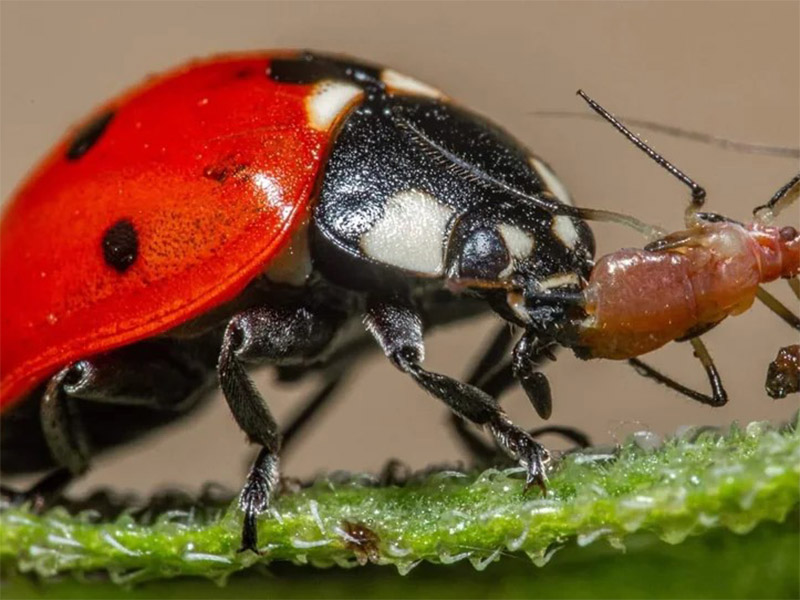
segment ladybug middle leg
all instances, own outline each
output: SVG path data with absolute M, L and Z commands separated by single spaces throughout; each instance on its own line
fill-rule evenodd
M 544 465 L 549 458 L 549 452 L 525 431 L 513 424 L 494 398 L 479 388 L 424 369 L 421 365 L 424 355 L 421 317 L 407 302 L 395 301 L 374 301 L 369 303 L 365 320 L 367 327 L 388 357 L 398 369 L 409 375 L 426 391 L 441 400 L 455 413 L 477 425 L 487 427 L 500 447 L 510 456 L 524 465 L 527 471 L 526 486 L 536 485 L 544 490 L 546 478 Z
M 329 345 L 344 319 L 340 313 L 320 308 L 305 306 L 251 308 L 234 316 L 229 322 L 224 334 L 217 370 L 220 386 L 237 423 L 252 442 L 262 447 L 248 475 L 240 496 L 239 505 L 244 512 L 244 519 L 240 551 L 251 550 L 258 553 L 257 517 L 268 508 L 271 496 L 278 479 L 278 455 L 281 445 L 280 431 L 266 402 L 256 388 L 246 371 L 245 365 L 270 364 L 275 366 L 311 364 Z

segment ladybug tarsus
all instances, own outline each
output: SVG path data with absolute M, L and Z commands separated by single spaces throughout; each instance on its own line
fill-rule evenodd
M 239 505 L 244 514 L 241 545 L 238 551 L 243 552 L 249 550 L 259 555 L 257 526 L 258 516 L 267 510 L 273 492 L 279 479 L 279 463 L 277 452 L 262 447 L 250 472 L 240 496 Z

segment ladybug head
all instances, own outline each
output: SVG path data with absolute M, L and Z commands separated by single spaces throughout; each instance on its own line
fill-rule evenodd
M 549 323 L 558 323 L 579 301 L 593 264 L 594 243 L 591 232 L 583 221 L 564 215 L 554 215 L 543 208 L 517 201 L 467 212 L 458 219 L 451 230 L 446 249 L 446 278 L 450 289 L 469 290 L 487 298 L 498 313 L 509 321 L 541 330 L 550 328 Z

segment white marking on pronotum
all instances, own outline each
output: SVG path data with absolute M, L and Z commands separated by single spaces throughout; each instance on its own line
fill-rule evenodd
M 316 130 L 328 130 L 340 115 L 362 92 L 361 88 L 353 84 L 345 82 L 332 80 L 323 80 L 314 86 L 313 90 L 306 100 L 306 108 L 310 123 Z
M 381 74 L 381 79 L 391 90 L 416 95 L 420 95 L 435 98 L 442 98 L 444 95 L 438 90 L 431 86 L 406 75 L 400 73 L 391 69 L 384 69 Z
M 577 230 L 573 221 L 570 217 L 563 215 L 557 215 L 553 217 L 552 230 L 556 237 L 562 241 L 568 248 L 573 249 L 575 248 L 579 238 Z
M 565 204 L 570 205 L 574 205 L 571 196 L 564 185 L 551 169 L 542 161 L 537 158 L 532 156 L 530 159 L 530 163 L 549 191 L 558 199 Z
M 386 202 L 384 215 L 361 239 L 361 247 L 365 254 L 374 260 L 419 273 L 434 276 L 443 274 L 443 249 L 447 225 L 453 214 L 453 209 L 441 204 L 432 196 L 417 190 L 408 190 L 397 193 Z
M 515 225 L 502 223 L 498 225 L 498 230 L 505 242 L 507 248 L 512 257 L 519 259 L 527 258 L 533 250 L 534 240 L 532 236 Z
M 538 283 L 540 289 L 545 290 L 570 285 L 580 286 L 579 276 L 575 273 L 561 273 L 559 274 L 553 275 L 543 280 Z

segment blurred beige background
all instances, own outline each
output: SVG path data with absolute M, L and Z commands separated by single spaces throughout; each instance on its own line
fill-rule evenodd
M 680 3 L 319 2 L 176 2 L 5 2 L 2 7 L 2 197 L 5 202 L 28 169 L 70 123 L 82 118 L 95 104 L 151 73 L 195 56 L 246 48 L 304 47 L 345 52 L 388 65 L 433 84 L 498 121 L 554 165 L 580 204 L 627 212 L 674 229 L 679 228 L 687 192 L 606 126 L 588 121 L 535 118 L 530 112 L 537 109 L 586 110 L 573 92 L 582 87 L 615 112 L 742 140 L 800 146 L 800 4 L 796 2 Z M 637 376 L 627 365 L 604 362 L 582 363 L 565 352 L 548 370 L 556 400 L 551 422 L 586 428 L 598 442 L 613 442 L 640 428 L 669 433 L 682 424 L 726 424 L 733 420 L 786 419 L 798 408 L 797 398 L 774 402 L 763 391 L 764 370 L 779 346 L 796 341 L 796 335 L 758 304 L 748 314 L 729 320 L 706 337 L 732 398 L 721 410 L 700 406 Z M 464 457 L 446 425 L 446 410 L 374 354 L 283 465 L 284 474 L 305 477 L 324 469 L 378 470 L 390 456 L 417 467 Z M 102 458 L 77 490 L 104 484 L 144 491 L 169 483 L 195 488 L 208 479 L 239 487 L 251 454 L 220 396 L 199 415 L 143 443 Z M 797 161 L 734 153 L 653 133 L 645 137 L 709 189 L 709 209 L 743 219 L 798 169 Z M 485 319 L 437 333 L 428 342 L 427 367 L 462 375 L 490 332 L 492 323 Z M 686 345 L 673 345 L 649 358 L 686 383 L 705 388 L 704 374 Z M 266 372 L 257 377 L 279 419 L 286 419 L 302 397 L 301 390 L 274 390 Z M 618 228 L 597 226 L 600 251 L 642 243 L 635 236 Z M 519 423 L 533 428 L 539 421 L 519 390 L 503 401 Z M 782 284 L 774 288 L 781 298 L 792 303 Z M 797 211 L 785 219 L 797 222 Z

